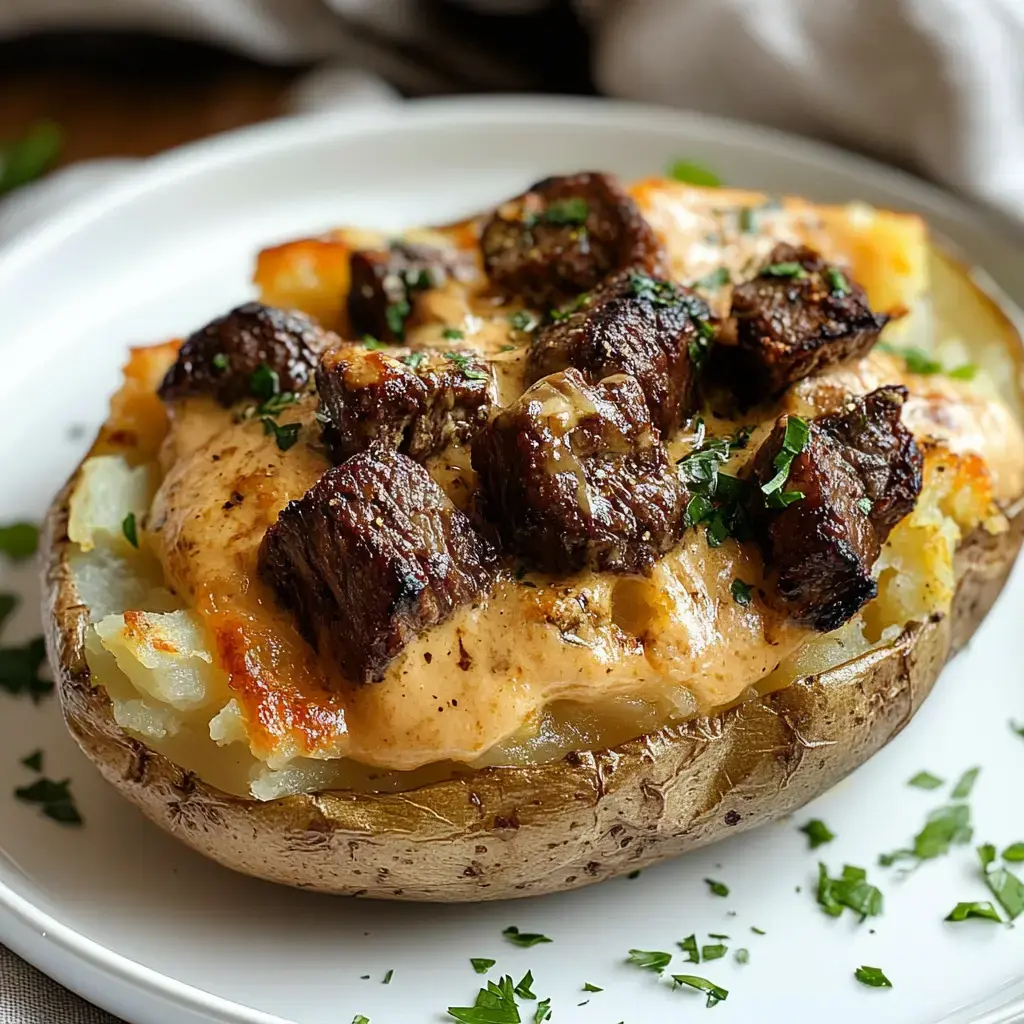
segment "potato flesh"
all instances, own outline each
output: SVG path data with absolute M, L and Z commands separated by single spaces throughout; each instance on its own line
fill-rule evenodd
M 302 494 L 324 467 L 318 451 L 300 444 L 283 459 L 252 425 L 235 425 L 210 403 L 194 402 L 166 440 L 160 460 L 169 472 L 153 510 L 162 525 L 151 539 L 168 579 L 204 619 L 211 649 L 223 649 L 225 635 L 243 635 L 248 660 L 261 661 L 260 639 L 292 653 L 255 684 L 232 673 L 221 705 L 197 713 L 176 711 L 176 732 L 160 739 L 141 708 L 123 701 L 120 720 L 151 743 L 188 767 L 202 761 L 202 777 L 226 790 L 264 798 L 331 787 L 406 788 L 466 763 L 528 763 L 552 759 L 571 749 L 607 747 L 671 721 L 728 705 L 757 690 L 785 685 L 802 664 L 840 661 L 884 638 L 905 621 L 948 608 L 953 550 L 961 534 L 991 513 L 992 490 L 1016 494 L 1024 464 L 1019 430 L 1012 416 L 973 390 L 947 384 L 910 376 L 906 382 L 931 411 L 920 423 L 953 421 L 944 440 L 956 448 L 982 447 L 994 470 L 966 481 L 975 497 L 958 509 L 923 496 L 919 521 L 912 516 L 896 530 L 879 563 L 881 596 L 838 645 L 832 637 L 811 639 L 759 605 L 743 611 L 727 592 L 733 578 L 759 582 L 757 555 L 731 542 L 713 552 L 691 531 L 649 582 L 598 577 L 560 582 L 561 607 L 553 587 L 510 587 L 481 611 L 465 612 L 411 644 L 382 685 L 368 689 L 361 700 L 341 701 L 286 616 L 252 579 L 256 545 L 286 500 Z M 916 218 L 857 209 L 816 212 L 804 204 L 783 212 L 751 239 L 723 237 L 717 257 L 738 267 L 780 237 L 805 237 L 835 257 L 850 251 L 854 273 L 868 286 L 915 308 L 910 327 L 926 316 L 923 228 Z M 450 288 L 421 297 L 435 321 L 418 329 L 422 343 L 444 345 L 442 323 L 460 322 L 469 342 L 504 361 L 500 381 L 506 396 L 522 388 L 522 349 L 501 353 L 509 338 L 504 315 L 489 318 L 467 297 Z M 722 226 L 730 194 L 718 193 L 692 221 L 688 243 L 677 234 L 673 254 L 686 267 L 701 267 L 707 216 Z M 567 644 L 547 620 L 581 594 L 604 614 L 601 621 L 575 625 L 590 647 Z M 654 184 L 640 199 L 652 221 L 696 203 L 689 191 Z M 257 474 L 261 479 L 247 517 L 216 520 L 224 489 Z M 456 501 L 471 489 L 470 472 L 458 452 L 447 452 L 430 468 Z M 901 362 L 877 355 L 848 370 L 858 381 L 840 383 L 854 392 L 874 378 L 891 382 L 904 377 Z M 471 679 L 461 679 L 443 652 L 458 651 L 457 639 L 470 640 L 477 668 Z M 241 462 L 211 491 L 210 455 L 235 448 Z M 1010 444 L 993 444 L 985 416 L 1009 424 Z M 314 708 L 316 735 L 295 726 L 296 709 Z M 436 672 L 417 671 L 410 690 L 409 669 L 429 649 Z M 200 510 L 206 532 L 189 534 L 190 516 Z M 317 286 L 315 260 L 303 271 L 306 289 Z M 671 438 L 674 455 L 685 453 L 692 438 Z M 818 396 L 790 396 L 813 413 Z M 203 560 L 181 557 L 198 538 Z M 178 750 L 185 735 L 203 752 Z M 734 425 L 714 422 L 710 432 L 725 433 Z M 470 714 L 449 715 L 451 700 Z M 764 432 L 778 410 L 769 411 L 758 433 Z M 111 662 L 94 666 L 101 681 Z M 292 413 L 308 421 L 311 409 Z M 368 770 L 349 758 L 380 767 Z

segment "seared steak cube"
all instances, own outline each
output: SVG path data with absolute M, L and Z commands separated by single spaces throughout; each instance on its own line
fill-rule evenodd
M 922 456 L 913 437 L 899 417 L 908 391 L 896 386 L 881 388 L 862 398 L 852 399 L 842 412 L 805 423 L 792 417 L 780 422 L 759 449 L 753 461 L 751 517 L 769 569 L 777 576 L 777 601 L 799 622 L 825 632 L 838 628 L 878 593 L 871 570 L 892 528 L 913 509 L 921 488 Z
M 536 331 L 529 355 L 528 371 L 532 381 L 572 365 L 592 384 L 613 374 L 625 373 L 637 378 L 654 422 L 665 435 L 677 430 L 692 408 L 696 370 L 693 356 L 702 357 L 710 332 L 708 306 L 692 291 L 636 271 L 628 271 L 613 278 L 586 297 L 579 310 Z
M 389 342 L 399 342 L 404 339 L 406 322 L 411 314 L 413 298 L 416 292 L 442 286 L 451 278 L 467 280 L 475 274 L 475 265 L 471 254 L 452 248 L 447 249 L 428 245 L 397 242 L 385 249 L 354 251 L 350 259 L 350 288 L 348 296 L 348 314 L 355 330 Z
M 621 374 L 592 386 L 573 368 L 540 380 L 474 437 L 471 462 L 481 481 L 485 515 L 496 524 L 505 546 L 547 571 L 569 572 L 587 568 L 625 573 L 649 574 L 658 556 L 673 546 L 681 532 L 683 496 L 636 379 Z
M 350 681 L 357 683 L 381 680 L 390 662 L 422 631 L 446 620 L 459 606 L 487 594 L 495 574 L 495 553 L 421 466 L 377 441 L 365 451 L 329 471 L 300 499 L 290 502 L 267 532 L 259 550 L 259 574 L 296 615 L 303 634 L 322 655 L 332 658 Z
M 488 365 L 473 353 L 407 352 L 401 356 L 350 344 L 325 352 L 315 374 L 325 437 L 335 462 L 341 463 L 376 439 L 420 461 L 454 442 L 466 440 L 487 418 L 494 392 L 493 378 Z
M 320 352 L 339 340 L 336 335 L 322 329 L 306 315 L 250 302 L 216 319 L 186 339 L 157 392 L 164 401 L 209 393 L 225 408 L 247 397 L 268 398 L 271 393 L 302 391 L 310 381 Z M 261 383 L 260 376 L 269 378 Z
M 734 288 L 731 313 L 735 323 L 736 345 L 719 347 L 716 354 L 723 378 L 743 401 L 755 401 L 775 395 L 791 384 L 834 363 L 862 357 L 871 351 L 889 317 L 871 311 L 863 289 L 840 269 L 827 263 L 812 249 L 781 244 L 772 251 L 768 262 L 755 278 Z
M 486 272 L 493 283 L 503 292 L 524 298 L 528 304 L 541 308 L 557 306 L 598 285 L 610 273 L 632 267 L 655 273 L 661 269 L 664 258 L 660 243 L 636 205 L 614 177 L 598 173 L 583 173 L 570 176 L 547 178 L 531 187 L 526 193 L 499 206 L 482 230 L 481 242 Z

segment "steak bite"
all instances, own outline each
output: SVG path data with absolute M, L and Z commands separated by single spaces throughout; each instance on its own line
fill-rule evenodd
M 415 292 L 443 286 L 449 279 L 468 280 L 476 274 L 476 266 L 471 254 L 454 248 L 444 248 L 422 244 L 394 242 L 387 249 L 355 251 L 350 258 L 350 287 L 348 295 L 348 315 L 355 330 L 389 342 L 401 342 L 404 338 L 406 323 L 412 311 L 412 302 Z
M 889 317 L 871 311 L 864 290 L 845 273 L 828 263 L 813 249 L 780 243 L 756 277 L 733 289 L 731 315 L 735 323 L 736 345 L 721 345 L 716 353 L 722 377 L 742 400 L 751 402 L 774 396 L 791 384 L 830 365 L 866 355 L 875 344 Z
M 309 382 L 321 351 L 338 342 L 337 336 L 321 328 L 305 314 L 249 302 L 214 320 L 187 338 L 179 351 L 176 362 L 168 371 L 158 389 L 159 396 L 166 401 L 209 393 L 225 408 L 247 397 L 268 397 L 254 386 L 253 377 L 264 366 L 275 375 L 273 393 L 302 391 Z
M 527 303 L 541 309 L 559 305 L 598 285 L 608 274 L 632 267 L 656 274 L 665 260 L 660 243 L 636 205 L 614 177 L 598 173 L 583 173 L 570 176 L 546 178 L 531 187 L 527 192 L 499 206 L 482 230 L 481 243 L 486 271 L 493 284 L 507 294 L 523 297 Z
M 842 412 L 806 422 L 792 416 L 780 421 L 753 458 L 750 516 L 768 566 L 777 578 L 777 601 L 796 621 L 824 632 L 838 628 L 878 593 L 871 570 L 892 528 L 913 509 L 922 485 L 922 456 L 913 437 L 899 417 L 908 393 L 904 387 L 888 386 L 850 401 Z
M 333 659 L 352 683 L 380 681 L 391 661 L 422 631 L 446 620 L 461 605 L 479 599 L 489 591 L 496 572 L 495 552 L 420 465 L 378 441 L 365 451 L 329 471 L 300 499 L 289 503 L 263 538 L 258 557 L 259 573 L 297 617 L 303 635 L 324 656 Z
M 472 448 L 472 465 L 480 477 L 485 515 L 495 523 L 505 546 L 546 571 L 570 572 L 587 568 L 625 573 L 649 574 L 658 556 L 673 546 L 681 532 L 683 496 L 656 427 L 652 425 L 640 386 L 633 378 L 621 374 L 591 386 L 575 368 L 541 379 L 476 435 Z
M 529 380 L 536 380 L 572 365 L 592 384 L 614 374 L 630 374 L 639 383 L 656 426 L 667 435 L 678 429 L 693 406 L 696 365 L 703 358 L 708 338 L 713 332 L 708 322 L 709 310 L 701 298 L 689 290 L 635 271 L 628 271 L 614 277 L 586 297 L 579 310 L 536 331 L 528 357 Z
M 487 419 L 494 393 L 494 381 L 488 364 L 473 353 L 453 352 L 408 352 L 401 357 L 358 345 L 342 345 L 323 354 L 315 374 L 325 438 L 338 464 L 377 440 L 421 461 L 453 442 L 465 442 Z

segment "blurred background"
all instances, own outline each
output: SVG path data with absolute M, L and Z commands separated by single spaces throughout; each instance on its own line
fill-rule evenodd
M 491 92 L 601 94 L 707 111 L 823 138 L 909 169 L 1020 219 L 1024 211 L 1024 0 L 0 0 L 0 194 L 34 178 L 47 168 L 97 158 L 145 156 L 212 133 L 290 113 L 412 97 Z

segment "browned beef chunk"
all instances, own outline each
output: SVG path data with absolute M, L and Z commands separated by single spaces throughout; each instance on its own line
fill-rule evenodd
M 481 480 L 484 512 L 496 524 L 505 546 L 546 570 L 566 572 L 589 568 L 626 573 L 650 573 L 657 557 L 671 547 L 680 535 L 683 496 L 657 430 L 652 423 L 637 380 L 622 374 L 592 386 L 573 368 L 537 382 L 473 438 L 472 463 Z
M 421 461 L 453 442 L 466 441 L 487 419 L 495 388 L 489 366 L 473 353 L 407 352 L 401 356 L 352 344 L 326 351 L 315 373 L 325 438 L 331 448 L 334 461 L 341 463 L 376 439 Z
M 537 330 L 530 350 L 528 368 L 531 381 L 572 365 L 591 383 L 621 372 L 637 378 L 656 426 L 666 434 L 676 431 L 691 410 L 694 396 L 695 362 L 701 362 L 711 329 L 708 324 L 709 311 L 702 299 L 689 290 L 635 271 L 629 271 L 615 276 L 586 297 L 578 311 Z
M 863 289 L 841 270 L 826 263 L 813 249 L 780 244 L 773 250 L 766 265 L 755 278 L 734 288 L 731 313 L 735 323 L 736 344 L 719 346 L 716 355 L 722 378 L 744 402 L 756 401 L 777 394 L 792 383 L 835 363 L 864 356 L 874 345 L 889 316 L 871 312 Z
M 190 336 L 181 347 L 177 360 L 167 373 L 157 392 L 166 401 L 193 395 L 210 394 L 222 405 L 228 406 L 247 397 L 266 398 L 271 394 L 268 382 L 252 381 L 255 373 L 265 374 L 264 366 L 276 376 L 274 387 L 283 393 L 303 390 L 310 380 L 320 352 L 339 340 L 336 335 L 323 330 L 304 314 L 279 309 L 252 302 L 238 307 Z
M 351 278 L 348 300 L 348 314 L 355 330 L 389 342 L 403 341 L 406 323 L 412 310 L 412 299 L 416 292 L 442 286 L 450 278 L 465 280 L 473 276 L 475 267 L 472 255 L 454 248 L 446 249 L 427 245 L 397 242 L 386 249 L 353 252 L 350 260 Z
M 656 274 L 662 267 L 664 256 L 658 239 L 634 203 L 615 178 L 601 173 L 583 173 L 575 175 L 549 178 L 537 183 L 526 193 L 499 206 L 482 230 L 481 243 L 486 271 L 493 284 L 506 293 L 524 298 L 527 303 L 540 308 L 559 306 L 581 293 L 595 287 L 610 273 L 632 267 Z
M 418 633 L 447 619 L 460 605 L 478 599 L 489 590 L 495 574 L 495 553 L 421 466 L 378 441 L 368 449 L 329 471 L 299 500 L 290 502 L 267 532 L 259 550 L 259 573 L 296 615 L 304 635 L 320 653 L 336 661 L 347 678 L 357 683 L 381 680 L 389 664 Z
M 840 627 L 878 592 L 870 572 L 891 529 L 912 510 L 921 488 L 922 457 L 912 435 L 899 420 L 907 389 L 893 386 L 881 388 L 862 398 L 851 400 L 842 412 L 808 422 L 806 442 L 785 471 L 793 445 L 794 425 L 781 420 L 753 459 L 752 520 L 768 566 L 777 576 L 777 601 L 799 622 L 825 632 Z

